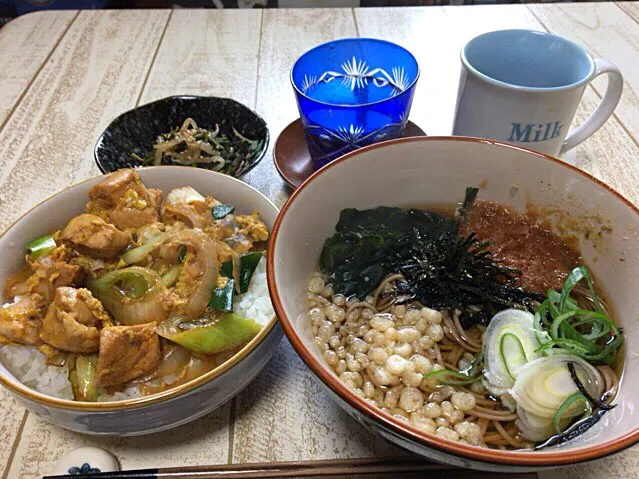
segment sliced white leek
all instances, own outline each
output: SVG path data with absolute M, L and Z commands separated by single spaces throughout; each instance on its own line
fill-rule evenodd
M 553 418 L 548 418 L 537 416 L 527 412 L 523 408 L 519 407 L 517 409 L 518 418 L 515 423 L 521 432 L 528 440 L 536 442 L 545 440 L 556 434 L 553 424 Z M 570 422 L 570 418 L 562 418 L 559 423 L 561 429 L 563 430 L 568 424 Z
M 573 363 L 577 376 L 591 397 L 598 398 L 602 396 L 604 385 L 603 378 L 597 369 L 581 358 L 570 355 L 555 355 L 548 357 L 542 357 L 528 363 L 520 369 L 515 385 L 511 390 L 511 394 L 516 401 L 519 409 L 536 416 L 552 420 L 558 409 L 568 397 L 578 391 L 577 387 L 571 376 L 568 366 L 569 363 Z M 583 402 L 577 401 L 565 411 L 561 418 L 571 418 L 583 414 L 585 410 Z
M 538 350 L 539 346 L 534 327 L 534 317 L 531 313 L 516 309 L 506 309 L 496 314 L 491 320 L 485 333 L 484 342 L 485 376 L 491 385 L 501 388 L 512 388 L 521 368 L 527 363 L 538 358 L 542 355 Z

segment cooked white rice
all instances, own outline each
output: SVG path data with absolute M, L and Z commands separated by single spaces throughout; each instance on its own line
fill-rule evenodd
M 249 289 L 245 294 L 239 295 L 234 299 L 234 312 L 243 317 L 252 319 L 264 327 L 275 314 L 270 298 L 268 290 L 266 270 L 266 258 L 262 257 L 256 269 L 249 285 Z
M 27 386 L 44 394 L 64 399 L 73 399 L 71 385 L 68 379 L 68 366 L 60 367 L 46 365 L 46 358 L 36 347 L 32 346 L 9 344 L 0 347 L 0 360 L 17 379 Z M 275 314 L 269 296 L 266 275 L 266 259 L 262 258 L 259 263 L 246 293 L 235 298 L 234 305 L 234 313 L 254 320 L 261 325 L 266 325 Z M 135 398 L 141 395 L 138 385 L 132 385 L 122 391 L 109 394 L 101 388 L 98 401 L 114 401 Z

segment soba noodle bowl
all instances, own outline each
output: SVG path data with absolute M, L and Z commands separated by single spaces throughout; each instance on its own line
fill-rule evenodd
M 435 213 L 416 210 L 381 209 L 364 211 L 346 210 L 336 228 L 337 234 L 326 242 L 318 271 L 310 276 L 307 293 L 308 315 L 315 337 L 315 344 L 332 370 L 354 393 L 399 420 L 436 436 L 477 446 L 505 449 L 539 448 L 569 440 L 590 427 L 610 406 L 619 387 L 613 366 L 623 338 L 610 319 L 610 308 L 597 295 L 590 277 L 577 252 L 561 243 L 559 258 L 547 256 L 544 261 L 564 262 L 563 271 L 556 268 L 545 278 L 531 279 L 531 269 L 485 270 L 492 265 L 463 263 L 464 280 L 451 279 L 452 274 L 431 275 L 439 260 L 433 255 L 415 253 L 388 261 L 386 248 L 399 236 L 405 242 L 410 233 L 393 236 L 394 221 Z M 460 232 L 484 227 L 472 211 L 493 210 L 500 205 L 479 202 L 458 216 L 449 218 L 455 238 L 464 238 Z M 534 243 L 538 236 L 557 243 L 562 241 L 546 229 L 533 225 L 532 219 L 505 209 L 512 226 L 516 222 L 529 224 L 525 240 Z M 501 253 L 499 259 L 474 242 L 465 250 L 494 262 L 500 268 L 517 262 L 501 243 L 493 248 Z M 451 284 L 467 302 L 451 306 L 442 291 L 428 286 L 444 279 L 451 280 Z M 498 280 L 484 296 L 481 283 L 469 281 L 489 270 Z M 529 291 L 521 287 L 516 275 L 528 274 Z M 419 241 L 428 243 L 419 219 L 411 229 L 420 230 Z M 387 273 L 371 288 L 368 282 L 381 271 Z M 366 238 L 384 236 L 374 248 Z M 559 390 L 546 391 L 540 384 L 544 381 Z M 501 300 L 506 296 L 514 298 L 510 303 Z M 366 236 L 371 227 L 375 229 L 373 236 Z M 366 264 L 357 272 L 359 261 Z

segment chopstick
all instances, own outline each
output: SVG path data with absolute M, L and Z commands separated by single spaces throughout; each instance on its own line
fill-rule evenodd
M 312 477 L 313 478 L 337 478 L 369 476 L 395 478 L 402 473 L 405 477 L 417 477 L 410 473 L 434 473 L 448 471 L 456 471 L 460 474 L 446 474 L 446 478 L 461 477 L 492 477 L 496 475 L 470 471 L 413 458 L 367 458 L 359 459 L 325 460 L 290 462 L 256 463 L 158 468 L 88 474 L 46 476 L 42 479 L 213 479 L 223 478 L 244 479 L 275 479 Z M 522 477 L 537 477 L 535 476 L 523 475 Z

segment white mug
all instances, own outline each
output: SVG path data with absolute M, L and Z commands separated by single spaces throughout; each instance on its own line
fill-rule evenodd
M 527 30 L 502 30 L 487 33 L 476 37 L 466 44 L 461 53 L 462 64 L 453 131 L 453 135 L 473 136 L 494 139 L 527 147 L 554 156 L 561 154 L 581 143 L 599 129 L 612 114 L 620 99 L 623 87 L 623 78 L 618 68 L 606 59 L 595 59 L 582 47 L 564 38 L 547 33 Z M 597 108 L 583 124 L 569 133 L 570 126 L 586 87 L 593 79 L 604 73 L 609 74 L 607 90 Z

